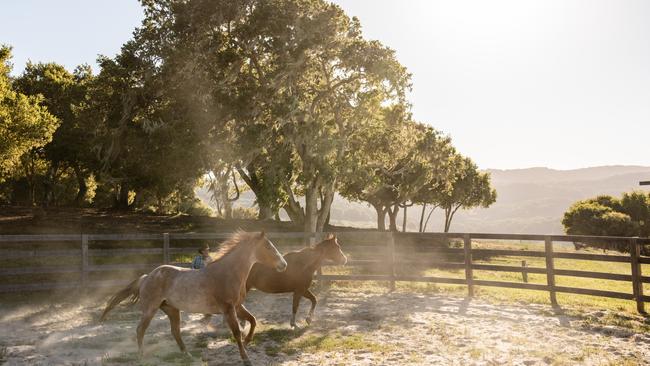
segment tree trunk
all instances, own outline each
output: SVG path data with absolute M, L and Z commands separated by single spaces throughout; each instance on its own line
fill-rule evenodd
M 394 204 L 391 211 L 391 208 L 388 208 L 389 224 L 389 231 L 397 232 L 398 231 L 396 221 L 399 210 L 399 206 Z
M 455 209 L 451 206 L 447 207 L 445 207 L 445 220 L 444 233 L 449 232 L 452 220 L 454 215 L 457 210 L 457 208 Z
M 287 183 L 285 183 L 285 190 L 288 196 L 287 203 L 283 207 L 292 222 L 297 225 L 303 225 L 305 218 L 305 213 L 303 209 L 298 201 L 295 197 L 293 193 L 292 187 Z
M 428 214 L 423 226 L 422 230 L 424 230 L 421 232 L 426 232 L 426 229 L 428 225 L 428 223 L 430 219 L 432 214 L 437 206 L 433 206 Z
M 122 210 L 125 210 L 129 208 L 129 189 L 128 184 L 124 183 L 123 183 L 118 186 L 119 190 L 116 197 L 116 201 L 115 208 Z
M 423 229 L 424 219 L 426 208 L 426 204 L 425 202 L 422 206 L 421 215 L 419 223 L 419 231 L 420 233 L 424 232 Z
M 386 231 L 385 220 L 387 211 L 386 210 L 382 205 L 378 204 L 372 204 L 376 211 L 377 217 L 377 227 L 378 231 Z
M 30 152 L 26 159 L 27 160 L 23 160 L 23 164 L 25 169 L 25 176 L 27 184 L 28 192 L 27 190 L 28 196 L 28 202 L 30 206 L 36 206 L 36 201 L 35 172 L 34 153 Z
M 48 169 L 48 171 L 44 180 L 43 190 L 43 202 L 46 207 L 52 204 L 55 204 L 53 194 L 53 187 L 56 183 L 56 177 L 59 164 L 58 162 L 53 162 Z
M 304 232 L 308 233 L 312 233 L 316 232 L 317 226 L 318 217 L 317 196 L 317 190 L 312 186 L 307 188 L 305 194 L 305 199 L 304 226 Z
M 156 212 L 159 213 L 159 214 L 164 212 L 164 210 L 162 198 L 160 194 L 158 194 L 156 195 L 157 203 L 157 207 Z
M 240 167 L 235 167 L 240 176 L 256 196 L 256 202 L 258 206 L 258 220 L 266 220 L 273 219 L 275 212 L 271 203 L 266 198 L 264 192 L 264 188 L 254 171 L 253 166 L 248 166 L 246 171 Z
M 451 208 L 446 207 L 444 208 L 445 212 L 445 216 L 444 227 L 443 229 L 445 233 L 448 232 L 450 224 L 450 220 Z
M 229 186 L 228 182 L 229 178 L 229 171 L 225 174 L 221 174 L 218 179 L 218 193 L 220 197 L 219 199 L 223 208 L 223 215 L 224 219 L 233 219 L 232 206 L 232 202 L 229 197 Z
M 330 211 L 327 216 L 325 222 L 323 230 L 324 232 L 324 230 L 329 228 L 330 227 L 331 211 Z
M 335 192 L 334 188 L 336 184 L 336 180 L 332 181 L 333 182 L 328 183 L 326 187 L 322 188 L 325 191 L 321 200 L 321 206 L 318 212 L 318 217 L 317 224 L 316 228 L 317 232 L 323 232 L 325 226 L 328 221 L 330 213 L 331 206 L 334 198 Z
M 408 206 L 405 206 L 404 209 L 403 214 L 402 231 L 402 232 L 406 232 L 407 218 L 407 210 Z
M 261 220 L 271 220 L 275 217 L 275 213 L 273 209 L 270 207 L 262 204 L 262 206 L 259 201 L 258 204 L 258 208 L 259 210 L 258 215 L 258 219 Z
M 452 221 L 455 214 L 461 206 L 462 205 L 458 205 L 454 208 L 450 207 L 449 208 L 445 210 L 446 215 L 445 226 L 445 232 L 449 232 Z
M 74 203 L 76 207 L 80 207 L 82 204 L 88 190 L 85 179 L 81 170 L 78 164 L 74 164 L 73 168 L 74 170 L 78 185 L 78 191 Z M 128 193 L 127 196 L 128 198 Z
M 232 202 L 231 202 L 227 200 L 224 203 L 224 218 L 229 220 L 233 218 L 233 207 Z

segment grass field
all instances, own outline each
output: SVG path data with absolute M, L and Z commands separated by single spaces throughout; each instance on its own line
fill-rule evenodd
M 633 314 L 637 314 L 635 301 L 582 295 L 557 293 L 557 298 L 560 305 L 569 309 L 580 309 L 585 310 L 602 309 Z M 475 286 L 475 297 L 500 302 L 518 302 L 544 304 L 550 304 L 550 294 L 544 291 L 479 286 Z M 558 258 L 554 260 L 555 268 L 619 274 L 631 274 L 631 265 L 627 263 L 580 260 Z M 602 290 L 628 293 L 632 293 L 632 286 L 631 282 L 564 276 L 555 276 L 556 285 L 560 286 Z M 467 286 L 410 282 L 397 282 L 397 290 L 407 290 L 419 292 L 444 292 L 456 295 L 467 294 Z M 409 266 L 397 266 L 398 274 L 454 278 L 466 278 L 464 269 L 425 268 Z M 473 261 L 477 264 L 487 264 L 520 267 L 525 259 L 527 267 L 545 268 L 545 258 L 537 257 L 505 256 L 497 256 L 486 259 Z M 544 243 L 530 243 L 486 242 L 474 242 L 473 249 L 499 249 L 544 251 Z M 474 270 L 474 279 L 523 283 L 522 272 L 507 272 L 483 270 Z M 345 288 L 382 289 L 388 285 L 384 282 L 337 281 L 331 286 Z M 326 267 L 324 274 L 353 274 L 370 273 L 362 268 L 348 267 Z M 546 285 L 547 278 L 545 274 L 528 273 L 528 283 Z M 564 245 L 555 247 L 556 252 L 576 252 L 573 247 Z M 601 250 L 588 249 L 578 251 L 584 253 L 602 254 Z M 642 274 L 650 273 L 650 265 L 642 264 Z M 650 293 L 650 284 L 644 284 L 644 294 Z M 607 255 L 625 255 L 609 251 Z
M 590 296 L 557 293 L 559 304 L 570 309 L 604 309 L 636 315 L 636 304 L 632 301 Z M 543 304 L 550 304 L 549 293 L 544 291 L 475 286 L 475 295 L 480 298 L 500 302 L 521 302 Z M 631 274 L 630 263 L 607 262 L 566 259 L 555 259 L 555 268 L 621 274 Z M 632 293 L 632 286 L 629 282 L 576 277 L 556 276 L 556 285 L 561 286 L 603 290 L 628 293 Z M 45 266 L 61 266 L 80 267 L 80 259 L 76 257 L 50 257 L 46 258 L 10 258 L 0 259 L 0 268 L 13 268 Z M 464 269 L 449 269 L 418 265 L 397 265 L 397 274 L 458 278 L 465 278 Z M 397 286 L 398 290 L 421 292 L 436 292 L 463 295 L 467 293 L 467 287 L 463 285 L 450 285 L 410 282 L 399 282 Z M 67 281 L 76 281 L 80 275 L 74 274 L 41 274 L 2 276 L 4 283 L 10 284 Z M 473 249 L 498 249 L 543 251 L 544 243 L 511 241 L 473 241 Z M 488 264 L 520 267 L 523 259 L 529 267 L 545 268 L 545 259 L 540 257 L 496 256 L 488 258 L 475 260 L 475 264 Z M 140 255 L 136 256 L 99 256 L 91 258 L 91 265 L 160 263 L 160 255 Z M 372 268 L 357 266 L 333 267 L 324 267 L 324 274 L 386 274 L 388 265 L 384 263 Z M 480 270 L 474 270 L 474 278 L 480 280 L 515 282 L 523 282 L 522 273 Z M 355 249 L 354 242 L 346 242 L 344 249 L 351 259 L 381 259 L 386 256 L 381 244 L 376 251 L 368 250 L 367 243 L 362 243 L 366 249 Z M 127 242 L 91 242 L 91 249 L 108 248 L 133 248 L 160 247 L 161 243 L 156 241 L 131 241 Z M 172 255 L 172 262 L 189 263 L 194 255 L 194 248 L 200 246 L 203 241 L 189 240 L 172 243 L 173 247 L 183 246 L 189 252 Z M 366 290 L 386 290 L 387 283 L 338 281 L 331 285 L 335 288 L 354 288 Z M 89 279 L 129 279 L 139 275 L 138 271 L 92 272 Z M 546 275 L 529 273 L 527 282 L 535 284 L 546 284 Z M 296 246 L 298 242 L 284 240 L 275 242 L 281 251 L 286 251 L 288 246 Z M 575 252 L 573 245 L 555 245 L 555 251 Z M 49 246 L 47 249 L 74 247 L 78 243 L 62 243 Z M 435 252 L 409 253 L 412 257 L 435 256 Z M 590 249 L 579 252 L 601 254 L 603 251 Z M 642 273 L 650 273 L 650 265 L 643 264 Z M 649 284 L 644 284 L 644 293 L 650 294 Z M 44 247 L 44 243 L 34 244 L 36 250 Z M 615 252 L 608 252 L 609 255 L 625 255 Z M 463 261 L 457 258 L 452 261 Z M 210 244 L 214 246 L 214 240 Z

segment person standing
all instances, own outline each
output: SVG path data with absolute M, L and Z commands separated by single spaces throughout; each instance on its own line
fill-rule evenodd
M 211 260 L 210 253 L 209 255 L 210 248 L 208 244 L 204 244 L 198 251 L 199 255 L 196 256 L 193 260 L 191 266 L 192 269 L 201 269 L 205 267 Z

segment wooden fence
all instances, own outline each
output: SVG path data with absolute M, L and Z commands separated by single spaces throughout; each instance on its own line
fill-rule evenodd
M 394 288 L 396 281 L 407 281 L 467 285 L 469 296 L 474 296 L 474 286 L 486 286 L 547 291 L 553 304 L 557 304 L 556 293 L 580 294 L 636 301 L 638 312 L 645 313 L 644 302 L 650 302 L 650 297 L 643 294 L 643 283 L 650 283 L 650 277 L 642 274 L 642 264 L 650 264 L 650 257 L 641 255 L 641 246 L 650 244 L 650 238 L 543 235 L 458 233 L 400 233 L 355 231 L 338 233 L 345 251 L 352 250 L 373 255 L 372 259 L 357 259 L 353 255 L 348 266 L 375 266 L 380 268 L 380 273 L 364 274 L 318 274 L 318 279 L 326 281 L 386 281 Z M 71 257 L 80 258 L 79 265 L 49 265 L 25 267 L 0 266 L 0 276 L 15 276 L 41 274 L 78 274 L 78 281 L 65 281 L 10 284 L 0 284 L 0 292 L 5 292 L 123 286 L 128 280 L 91 280 L 88 275 L 95 273 L 127 271 L 147 272 L 160 264 L 173 264 L 187 266 L 187 263 L 174 263 L 171 259 L 174 254 L 195 253 L 195 247 L 173 246 L 172 243 L 201 240 L 222 240 L 228 237 L 228 233 L 162 234 L 59 235 L 0 235 L 0 259 L 7 260 L 14 258 Z M 624 242 L 629 244 L 629 255 L 584 253 L 554 251 L 554 244 L 560 242 Z M 580 260 L 630 263 L 630 274 L 620 274 L 555 268 L 555 262 L 558 258 Z M 567 276 L 630 282 L 631 293 L 560 286 L 556 285 L 555 276 Z M 419 262 L 434 267 L 464 269 L 464 278 L 442 277 L 398 274 L 396 269 L 401 265 L 408 265 Z M 481 270 L 522 273 L 525 280 L 528 273 L 546 275 L 546 284 L 481 280 L 475 278 L 473 270 Z M 475 240 L 519 240 L 544 242 L 544 250 L 483 249 L 471 247 Z M 269 233 L 268 235 L 281 250 L 296 249 L 307 243 L 314 244 L 321 236 L 317 234 L 293 233 Z M 511 266 L 478 263 L 472 258 L 488 258 L 494 256 L 537 257 L 544 259 L 545 267 Z M 143 264 L 93 264 L 92 259 L 96 257 L 129 256 L 135 255 L 161 256 L 159 262 Z M 415 239 L 426 246 L 433 242 L 442 243 L 434 254 L 418 255 L 418 258 L 405 259 L 402 250 L 408 238 Z M 126 242 L 144 241 L 158 243 L 153 247 L 127 248 L 95 247 L 90 243 L 99 242 Z M 50 243 L 66 243 L 66 249 L 27 248 L 35 243 Z M 456 240 L 462 243 L 462 247 L 447 246 L 447 242 Z M 366 243 L 347 246 L 347 240 Z M 283 241 L 294 241 L 292 246 L 283 245 Z

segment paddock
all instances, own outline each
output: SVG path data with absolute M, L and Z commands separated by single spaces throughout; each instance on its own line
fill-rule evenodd
M 456 365 L 633 365 L 650 363 L 650 319 L 634 312 L 643 311 L 647 290 L 648 259 L 634 249 L 627 254 L 595 251 L 576 251 L 563 243 L 586 238 L 555 236 L 523 236 L 504 234 L 404 234 L 345 232 L 337 234 L 350 261 L 348 267 L 325 267 L 316 286 L 319 301 L 314 322 L 308 326 L 303 322 L 308 308 L 303 301 L 299 314 L 300 329 L 289 328 L 291 301 L 288 295 L 270 295 L 252 291 L 245 302 L 260 324 L 254 341 L 247 349 L 255 365 L 341 365 L 345 364 Z M 67 365 L 110 365 L 127 364 L 174 365 L 179 364 L 240 365 L 238 350 L 217 318 L 214 322 L 216 333 L 205 328 L 200 315 L 183 314 L 182 335 L 193 357 L 189 360 L 179 352 L 169 330 L 169 324 L 164 314 L 159 312 L 147 333 L 145 359 L 138 360 L 134 336 L 139 314 L 135 307 L 119 307 L 103 325 L 97 322 L 108 293 L 131 277 L 160 263 L 186 262 L 199 241 L 222 239 L 226 234 L 148 234 L 144 235 L 0 236 L 5 263 L 0 273 L 6 276 L 27 275 L 22 283 L 3 283 L 0 322 L 5 330 L 0 341 L 0 360 L 8 364 Z M 273 242 L 284 252 L 319 239 L 302 233 L 272 233 Z M 638 238 L 598 238 L 604 241 L 623 240 L 635 248 L 647 244 Z M 21 293 L 46 288 L 60 292 L 53 297 Z M 47 259 L 40 265 L 18 267 L 6 264 L 12 260 L 18 263 L 27 256 L 32 264 Z M 49 282 L 29 283 L 30 276 L 48 276 Z M 150 263 L 136 263 L 128 255 L 143 260 Z M 77 262 L 54 262 L 56 257 Z M 65 279 L 55 277 L 64 271 Z
M 650 363 L 650 335 L 643 332 L 643 318 L 626 317 L 618 320 L 638 323 L 636 327 L 607 325 L 598 325 L 599 321 L 615 315 L 607 311 L 594 311 L 582 314 L 574 314 L 546 305 L 512 303 L 506 304 L 466 298 L 433 291 L 415 291 L 397 286 L 395 292 L 378 287 L 362 290 L 333 287 L 320 291 L 316 320 L 309 327 L 302 322 L 300 328 L 295 330 L 288 326 L 291 300 L 289 296 L 251 293 L 245 304 L 258 318 L 261 325 L 255 341 L 247 348 L 254 365 L 366 365 L 389 364 L 412 365 L 564 365 L 569 364 L 602 365 L 632 365 Z M 194 358 L 190 360 L 180 353 L 168 329 L 169 324 L 162 311 L 156 316 L 145 339 L 147 351 L 142 362 L 138 361 L 134 336 L 139 313 L 133 307 L 119 307 L 105 324 L 96 323 L 103 306 L 98 300 L 82 304 L 57 300 L 56 304 L 45 302 L 29 305 L 1 305 L 0 320 L 5 330 L 3 337 L 6 364 L 65 365 L 205 365 L 240 365 L 241 361 L 235 345 L 223 329 L 219 319 L 212 320 L 217 329 L 216 334 L 208 334 L 199 315 L 183 315 L 182 334 Z M 299 319 L 304 319 L 308 307 L 302 306 Z

